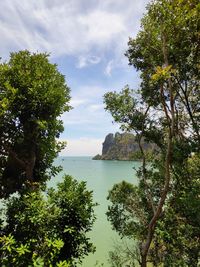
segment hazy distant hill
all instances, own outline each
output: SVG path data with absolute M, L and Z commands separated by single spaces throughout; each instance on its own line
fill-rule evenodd
M 92 159 L 99 160 L 139 160 L 141 157 L 141 155 L 138 144 L 136 140 L 134 135 L 130 133 L 121 133 L 123 134 L 117 133 L 115 134 L 109 133 L 106 137 L 104 142 L 103 143 L 102 151 L 102 155 L 97 155 Z M 155 145 L 148 143 L 143 142 L 143 146 L 145 150 L 146 151 L 151 152 L 155 149 Z

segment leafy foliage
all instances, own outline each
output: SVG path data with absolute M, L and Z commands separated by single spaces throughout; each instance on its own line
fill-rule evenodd
M 143 160 L 142 165 L 138 172 L 139 183 L 137 187 L 123 184 L 115 185 L 109 194 L 111 204 L 107 215 L 113 226 L 123 237 L 133 237 L 138 241 L 137 245 L 140 252 L 139 264 L 143 267 L 147 267 L 147 262 L 151 262 L 153 266 L 198 266 L 200 258 L 199 235 L 200 231 L 199 224 L 199 158 L 200 141 L 199 108 L 199 84 L 200 74 L 199 70 L 200 46 L 199 32 L 200 18 L 200 6 L 199 1 L 169 0 L 156 0 L 147 6 L 147 13 L 142 20 L 141 29 L 136 38 L 129 40 L 129 47 L 126 55 L 130 62 L 141 74 L 140 97 L 135 96 L 127 86 L 120 92 L 106 93 L 105 98 L 106 108 L 111 114 L 116 122 L 120 124 L 122 129 L 133 131 L 137 134 Z M 158 146 L 158 153 L 146 164 L 147 159 L 141 143 L 142 137 Z M 138 226 L 132 227 L 136 221 Z M 131 191 L 125 190 L 132 187 Z
M 42 267 L 67 267 L 76 266 L 77 262 L 81 262 L 84 256 L 94 251 L 94 247 L 87 235 L 91 228 L 95 218 L 93 209 L 95 205 L 92 199 L 92 192 L 88 191 L 84 182 L 79 183 L 71 177 L 66 175 L 56 189 L 49 189 L 46 193 L 46 181 L 54 176 L 60 171 L 60 167 L 55 167 L 52 163 L 66 143 L 57 141 L 64 128 L 60 117 L 62 113 L 69 110 L 69 89 L 65 83 L 64 77 L 57 69 L 56 65 L 49 62 L 47 54 L 32 54 L 26 50 L 16 53 L 11 53 L 8 63 L 0 64 L 0 186 L 0 197 L 5 206 L 1 209 L 0 228 L 0 259 L 2 266 L 7 267 L 19 266 Z
M 92 201 L 92 192 L 87 190 L 85 182 L 78 182 L 69 176 L 65 176 L 63 182 L 59 183 L 57 189 L 49 189 L 46 196 L 39 190 L 33 191 L 20 196 L 12 196 L 6 202 L 6 216 L 1 231 L 1 236 L 0 241 L 1 261 L 4 266 L 64 266 L 75 266 L 77 261 L 81 261 L 84 256 L 91 252 L 95 251 L 87 236 L 87 232 L 90 231 L 95 218 L 93 209 L 95 205 Z
M 55 141 L 63 130 L 62 121 L 58 118 L 63 112 L 67 111 L 71 108 L 68 103 L 70 98 L 69 93 L 69 89 L 65 83 L 64 76 L 58 72 L 56 65 L 49 62 L 48 58 L 48 54 L 32 54 L 27 51 L 22 51 L 17 53 L 11 53 L 10 60 L 6 63 L 0 64 L 0 145 L 1 149 L 0 156 L 0 176 L 1 196 L 6 197 L 13 192 L 21 190 L 24 185 L 33 182 L 38 182 L 44 185 L 45 181 L 58 172 L 59 168 L 54 167 L 52 163 L 59 151 L 64 147 L 64 143 Z

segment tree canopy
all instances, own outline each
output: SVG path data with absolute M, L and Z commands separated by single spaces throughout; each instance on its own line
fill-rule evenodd
M 0 175 L 1 197 L 5 197 L 12 193 L 21 189 L 26 184 L 35 182 L 39 182 L 43 185 L 47 179 L 57 173 L 57 169 L 51 164 L 58 153 L 63 147 L 63 143 L 56 141 L 63 129 L 63 123 L 59 118 L 62 113 L 70 109 L 69 103 L 70 97 L 68 88 L 63 75 L 59 73 L 55 64 L 51 64 L 48 59 L 48 54 L 32 54 L 27 51 L 23 51 L 16 53 L 11 53 L 10 60 L 6 63 L 0 64 L 0 145 L 1 149 L 0 156 Z
M 94 204 L 92 200 L 92 192 L 87 190 L 85 182 L 79 183 L 70 176 L 65 176 L 62 182 L 58 184 L 58 189 L 49 188 L 46 196 L 39 190 L 30 191 L 20 196 L 12 196 L 6 203 L 6 207 L 4 224 L 1 228 L 1 235 L 0 239 L 1 253 L 0 259 L 3 266 L 10 267 L 17 266 L 21 267 L 28 266 L 59 266 L 65 267 L 74 266 L 82 261 L 82 258 L 89 253 L 94 251 L 94 246 L 90 241 L 86 234 L 90 231 L 95 218 L 94 213 Z
M 108 197 L 111 203 L 108 213 L 108 217 L 115 229 L 123 236 L 134 236 L 138 242 L 138 248 L 140 252 L 139 266 L 147 267 L 147 262 L 151 262 L 155 266 L 162 264 L 166 266 L 198 266 L 200 249 L 199 244 L 199 237 L 200 229 L 195 218 L 199 218 L 200 211 L 199 206 L 199 176 L 196 172 L 198 168 L 194 168 L 193 162 L 198 162 L 200 147 L 199 139 L 200 129 L 199 119 L 200 53 L 200 41 L 199 37 L 200 21 L 200 6 L 199 1 L 169 0 L 155 0 L 147 6 L 147 14 L 142 18 L 141 29 L 136 38 L 129 38 L 127 56 L 130 64 L 140 71 L 141 85 L 137 95 L 129 87 L 125 87 L 120 93 L 114 92 L 106 93 L 105 98 L 106 108 L 112 115 L 115 121 L 120 123 L 122 129 L 133 131 L 137 134 L 143 160 L 142 165 L 138 172 L 139 183 L 137 187 L 125 184 L 118 185 L 113 188 Z M 158 146 L 158 151 L 148 163 L 141 143 L 142 137 Z M 130 193 L 125 193 L 128 187 Z M 117 217 L 118 224 L 114 223 Z
M 38 53 L 31 53 L 27 51 L 21 51 L 16 53 L 12 53 L 8 62 L 0 64 L 0 195 L 1 200 L 0 233 L 0 261 L 2 266 L 9 267 L 17 266 L 64 267 L 76 266 L 89 253 L 94 251 L 94 247 L 87 235 L 91 228 L 95 218 L 94 213 L 95 204 L 92 197 L 92 192 L 87 190 L 85 182 L 78 182 L 66 174 L 56 188 L 46 189 L 46 182 L 57 174 L 62 169 L 54 165 L 54 160 L 66 143 L 57 141 L 64 128 L 60 117 L 63 112 L 70 110 L 70 91 L 65 82 L 65 78 L 58 70 L 56 65 L 49 62 L 48 54 Z

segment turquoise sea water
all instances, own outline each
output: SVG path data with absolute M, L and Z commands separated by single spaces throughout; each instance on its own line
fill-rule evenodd
M 100 204 L 96 207 L 95 211 L 97 218 L 92 231 L 89 236 L 96 247 L 96 252 L 86 257 L 83 262 L 82 267 L 93 267 L 97 263 L 104 263 L 103 267 L 110 267 L 107 261 L 108 257 L 108 251 L 111 250 L 119 238 L 117 234 L 111 228 L 111 226 L 107 219 L 105 214 L 107 210 L 108 202 L 106 199 L 109 191 L 115 183 L 119 183 L 123 180 L 131 182 L 135 184 L 137 183 L 135 175 L 135 168 L 139 167 L 140 162 L 122 161 L 100 161 L 92 160 L 91 157 L 60 157 L 56 160 L 55 164 L 61 165 L 63 169 L 62 173 L 56 178 L 52 179 L 49 183 L 49 185 L 54 187 L 56 183 L 62 180 L 62 175 L 65 173 L 71 175 L 78 180 L 87 182 L 87 188 L 92 191 L 93 189 L 94 201 Z

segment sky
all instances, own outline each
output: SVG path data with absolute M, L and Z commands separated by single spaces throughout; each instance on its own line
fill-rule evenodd
M 125 85 L 129 84 L 132 89 L 137 89 L 139 85 L 139 75 L 132 66 L 128 66 L 128 61 L 124 54 L 127 49 L 127 44 L 129 37 L 135 37 L 140 27 L 140 20 L 145 12 L 145 7 L 150 0 L 31 0 L 2 0 L 0 3 L 0 34 L 1 38 L 0 55 L 3 61 L 8 60 L 10 52 L 22 50 L 26 49 L 32 52 L 46 52 L 50 53 L 50 61 L 57 64 L 60 72 L 65 75 L 66 83 L 71 89 L 71 105 L 74 108 L 68 113 L 63 114 L 62 117 L 65 129 L 61 135 L 60 139 L 67 141 L 67 147 L 62 151 L 61 155 L 66 156 L 93 156 L 101 153 L 103 140 L 107 134 L 119 131 L 119 126 L 113 123 L 111 115 L 104 110 L 103 96 L 106 92 L 113 91 L 120 91 Z

